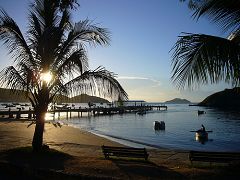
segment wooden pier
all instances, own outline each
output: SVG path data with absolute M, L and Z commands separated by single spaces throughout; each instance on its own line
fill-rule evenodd
M 118 114 L 131 113 L 135 113 L 141 111 L 159 110 L 159 111 L 163 110 L 167 110 L 167 106 L 163 105 L 159 105 L 161 106 L 131 106 L 111 107 L 103 107 L 83 108 L 60 108 L 48 111 L 48 115 L 49 113 L 53 119 L 58 118 L 60 118 L 60 113 L 65 113 L 67 119 L 72 117 L 72 113 L 77 113 L 77 117 L 83 117 L 83 113 L 86 113 L 88 117 L 89 116 L 108 115 Z M 17 110 L 13 110 L 10 108 L 7 110 L 1 110 L 0 113 L 0 117 L 6 117 L 12 119 L 23 119 L 22 115 L 25 115 L 24 119 L 27 119 L 32 120 L 35 118 L 34 111 L 29 108 L 29 110 L 23 110 L 20 108 Z

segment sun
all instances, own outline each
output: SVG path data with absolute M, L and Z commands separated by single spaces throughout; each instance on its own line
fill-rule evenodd
M 52 76 L 50 72 L 46 72 L 41 74 L 41 79 L 47 83 L 48 83 L 52 80 Z

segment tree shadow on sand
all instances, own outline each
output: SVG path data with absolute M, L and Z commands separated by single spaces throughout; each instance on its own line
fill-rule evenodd
M 32 151 L 32 147 L 19 147 L 21 148 L 17 148 L 8 150 L 1 152 L 0 157 L 0 178 L 7 179 L 11 178 L 12 179 L 20 179 L 18 178 L 30 179 L 34 177 L 36 179 L 42 179 L 37 177 L 48 175 L 52 173 L 60 171 L 60 172 L 64 170 L 64 163 L 72 158 L 70 155 L 51 149 L 41 152 L 36 153 Z
M 187 179 L 183 175 L 179 173 L 167 168 L 163 166 L 159 166 L 152 162 L 148 161 L 138 160 L 118 159 L 111 159 L 113 163 L 114 163 L 126 174 L 127 174 L 130 179 L 134 178 L 135 179 L 139 178 L 139 179 L 143 178 L 158 179 Z
M 3 159 L 12 164 L 35 168 L 41 168 L 59 170 L 63 170 L 64 168 L 64 162 L 72 158 L 71 157 L 71 156 L 65 153 L 57 151 L 58 150 L 51 149 L 41 152 L 37 152 L 37 153 L 32 151 L 32 147 L 23 147 L 19 148 L 8 150 L 0 154 L 2 155 L 1 159 Z

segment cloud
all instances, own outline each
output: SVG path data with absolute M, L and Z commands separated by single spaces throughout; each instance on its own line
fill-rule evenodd
M 123 76 L 119 76 L 121 77 L 117 77 L 117 79 L 128 80 L 147 80 L 150 78 L 141 77 L 137 77 Z
M 151 87 L 159 87 L 161 84 L 161 82 L 157 80 L 151 78 L 143 77 L 128 76 L 120 76 L 115 79 L 122 80 L 143 80 L 150 81 L 154 83 L 154 86 Z

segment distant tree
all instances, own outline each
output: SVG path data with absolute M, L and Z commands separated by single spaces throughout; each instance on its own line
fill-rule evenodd
M 207 16 L 211 22 L 216 23 L 220 29 L 226 32 L 230 32 L 229 36 L 225 38 L 202 34 L 185 33 L 181 35 L 172 50 L 173 52 L 172 67 L 173 65 L 172 74 L 172 79 L 174 84 L 179 88 L 184 88 L 185 86 L 192 87 L 195 85 L 198 86 L 202 84 L 217 83 L 220 81 L 224 81 L 228 83 L 232 83 L 233 86 L 238 86 L 240 83 L 240 11 L 240 0 L 189 0 L 188 3 L 190 8 L 194 11 L 193 16 L 194 18 L 198 19 L 203 16 Z
M 87 19 L 74 24 L 70 22 L 72 10 L 78 8 L 77 0 L 35 0 L 29 7 L 28 30 L 25 38 L 14 20 L 2 9 L 0 12 L 0 38 L 11 54 L 15 62 L 15 64 L 2 70 L 0 74 L 0 79 L 1 85 L 11 89 L 15 92 L 18 90 L 24 90 L 34 108 L 36 119 L 36 124 L 32 144 L 34 151 L 41 151 L 43 144 L 43 136 L 45 117 L 49 103 L 53 101 L 54 97 L 61 95 L 78 95 L 83 93 L 108 97 L 116 99 L 120 96 L 123 99 L 127 99 L 127 94 L 116 79 L 114 74 L 101 67 L 94 70 L 89 70 L 88 59 L 86 53 L 86 43 L 93 45 L 108 45 L 110 40 L 108 30 L 94 25 Z

